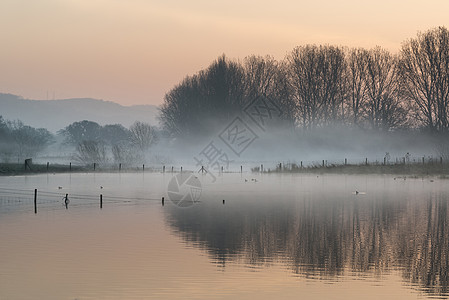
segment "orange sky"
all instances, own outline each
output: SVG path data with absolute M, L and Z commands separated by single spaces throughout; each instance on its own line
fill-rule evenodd
M 449 1 L 445 0 L 379 0 L 373 1 L 339 0 L 279 0 L 275 1 L 235 0 L 220 1 L 200 0 L 184 1 L 162 0 L 0 0 L 0 92 L 20 95 L 26 98 L 37 99 L 56 98 L 89 97 L 117 102 L 124 105 L 162 103 L 164 94 L 184 77 L 206 67 L 223 52 L 230 58 L 241 59 L 250 54 L 271 55 L 280 60 L 296 46 L 308 43 L 369 47 L 379 45 L 396 53 L 405 39 L 416 36 L 418 30 L 424 31 L 436 26 L 449 26 Z

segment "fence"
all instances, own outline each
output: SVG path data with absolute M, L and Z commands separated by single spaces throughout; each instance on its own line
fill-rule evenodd
M 156 199 L 157 198 L 140 198 L 132 197 L 132 198 L 99 194 L 98 195 L 90 194 L 83 194 L 60 192 L 54 192 L 36 189 L 32 190 L 23 189 L 1 188 L 0 186 L 0 212 L 7 212 L 13 210 L 19 210 L 23 209 L 31 211 L 34 207 L 34 213 L 38 214 L 38 208 L 42 207 L 46 208 L 53 207 L 58 204 L 63 206 L 67 209 L 70 207 L 74 207 L 87 206 L 103 208 L 103 205 L 125 204 L 141 202 L 142 203 L 155 203 L 159 202 L 164 206 L 164 197 Z

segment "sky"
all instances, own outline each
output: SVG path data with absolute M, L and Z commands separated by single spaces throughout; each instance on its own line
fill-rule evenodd
M 249 55 L 271 55 L 281 61 L 294 47 L 307 44 L 326 44 L 370 48 L 379 45 L 396 54 L 405 40 L 415 37 L 417 33 L 439 26 L 449 27 L 449 0 L 365 0 L 278 0 L 274 1 L 258 0 L 229 0 L 225 1 L 197 0 L 184 1 L 166 0 L 0 0 L 0 93 L 11 93 L 30 99 L 96 98 L 128 105 L 148 104 L 161 105 L 165 94 L 185 77 L 205 68 L 220 55 L 224 54 L 231 59 L 242 60 Z

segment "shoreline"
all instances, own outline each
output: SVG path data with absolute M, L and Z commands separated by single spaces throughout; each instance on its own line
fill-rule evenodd
M 354 164 L 328 165 L 324 166 L 320 165 L 301 167 L 294 164 L 284 165 L 281 169 L 279 165 L 274 169 L 264 168 L 262 173 L 259 167 L 254 167 L 244 173 L 263 174 L 343 174 L 351 175 L 364 174 L 368 175 L 373 174 L 398 175 L 415 177 L 420 176 L 438 176 L 442 178 L 449 178 L 449 163 L 425 163 L 377 164 Z M 106 173 L 120 173 L 151 172 L 172 173 L 169 168 L 164 172 L 165 167 L 156 168 L 143 165 L 139 167 L 135 166 L 124 166 L 123 168 L 116 165 L 86 165 L 82 166 L 76 165 L 54 164 L 33 164 L 25 168 L 24 164 L 10 163 L 0 163 L 0 176 L 9 176 L 32 175 L 51 173 L 89 173 L 93 172 Z M 241 173 L 228 171 L 224 173 Z M 190 172 L 188 169 L 184 172 Z M 176 173 L 180 170 L 176 170 Z

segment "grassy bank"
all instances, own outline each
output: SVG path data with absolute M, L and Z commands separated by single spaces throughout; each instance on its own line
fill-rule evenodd
M 337 165 L 323 166 L 303 167 L 303 168 L 295 166 L 286 166 L 282 168 L 277 168 L 274 170 L 264 171 L 264 173 L 313 173 L 322 174 L 326 173 L 333 174 L 389 174 L 396 175 L 419 176 L 434 176 L 449 177 L 449 164 L 436 163 L 428 164 L 411 163 L 409 164 L 389 164 L 385 165 L 379 164 Z

